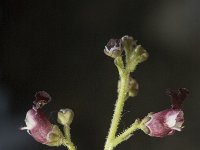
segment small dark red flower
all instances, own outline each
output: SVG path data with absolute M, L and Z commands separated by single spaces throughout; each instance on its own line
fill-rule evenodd
M 31 108 L 33 109 L 28 110 L 27 114 L 25 119 L 26 127 L 19 128 L 22 130 L 27 130 L 28 133 L 37 141 L 43 144 L 45 144 L 51 146 L 58 146 L 62 144 L 63 135 L 58 126 L 51 124 L 47 117 L 46 116 L 41 109 L 43 106 L 49 102 L 50 102 L 51 98 L 49 94 L 47 92 L 43 91 L 40 91 L 35 94 L 35 98 L 36 98 L 33 103 L 36 104 Z
M 169 109 L 167 109 L 150 115 L 150 120 L 145 123 L 145 125 L 148 129 L 149 132 L 147 133 L 151 136 L 156 137 L 163 137 L 169 135 L 171 135 L 175 133 L 175 131 L 181 131 L 183 127 L 184 119 L 184 114 L 182 110 L 182 104 L 184 100 L 189 93 L 189 92 L 186 88 L 182 88 L 177 91 L 169 90 L 168 89 L 167 94 L 171 97 L 172 107 Z
M 121 56 L 121 54 L 123 51 L 121 44 L 121 40 L 119 39 L 110 39 L 106 46 L 105 45 L 104 53 L 109 56 L 113 58 L 115 58 L 119 56 Z
M 43 144 L 47 144 L 49 142 L 48 139 L 48 134 L 52 132 L 53 128 L 53 126 L 49 121 L 45 115 L 42 111 L 43 110 L 38 109 L 34 107 L 28 111 L 26 115 L 25 121 L 26 125 L 26 127 L 22 127 L 21 130 L 25 130 L 26 129 L 31 136 L 37 141 Z

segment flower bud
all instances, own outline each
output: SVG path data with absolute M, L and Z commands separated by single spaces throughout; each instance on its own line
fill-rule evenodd
M 136 45 L 138 46 L 135 48 L 134 54 L 133 52 L 134 58 L 136 56 L 138 60 L 136 60 L 140 63 L 146 60 L 148 60 L 146 59 L 150 56 L 149 55 L 145 49 L 140 45 Z
M 71 122 L 72 123 L 74 116 L 74 112 L 70 109 L 61 109 L 58 113 L 57 122 L 61 124 L 62 125 L 66 125 L 70 126 Z
M 26 115 L 25 121 L 26 125 L 26 127 L 22 127 L 21 130 L 25 130 L 26 129 L 29 134 L 37 141 L 43 144 L 55 146 L 58 146 L 62 144 L 62 138 L 63 136 L 61 131 L 49 122 L 49 121 L 45 115 L 40 109 L 37 109 L 34 107 L 28 111 Z M 56 139 L 55 136 L 52 135 L 56 135 Z M 56 141 L 56 145 L 55 143 Z M 53 143 L 55 144 L 52 144 Z
M 138 82 L 134 79 L 131 77 L 129 77 L 128 90 L 127 96 L 133 97 L 137 95 L 138 94 L 139 86 Z M 121 87 L 121 83 L 119 79 L 118 83 L 118 87 L 117 92 L 118 92 L 118 94 Z
M 139 86 L 138 82 L 136 80 L 131 77 L 129 79 L 128 91 L 128 95 L 131 97 L 133 97 L 137 95 L 138 94 Z
M 125 36 L 124 36 L 121 38 L 123 50 L 124 49 L 127 51 L 132 51 L 136 46 L 137 45 L 135 39 L 134 41 L 133 37 L 127 35 Z
M 113 58 L 115 58 L 119 56 L 121 56 L 121 55 L 123 51 L 123 50 L 121 46 L 121 40 L 119 39 L 110 39 L 106 46 L 105 45 L 104 53 L 109 56 Z

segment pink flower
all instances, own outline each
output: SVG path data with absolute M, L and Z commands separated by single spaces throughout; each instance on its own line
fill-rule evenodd
M 187 89 L 183 88 L 182 88 L 177 91 L 168 90 L 167 93 L 171 98 L 172 106 L 171 108 L 161 111 L 157 113 L 152 114 L 148 117 L 150 117 L 150 120 L 145 123 L 146 128 L 147 127 L 149 135 L 155 137 L 163 137 L 168 135 L 172 135 L 176 132 L 174 131 L 181 131 L 183 127 L 184 119 L 184 114 L 182 110 L 182 104 L 189 92 Z
M 34 106 L 27 112 L 25 120 L 26 126 L 26 127 L 19 128 L 22 130 L 27 130 L 28 133 L 37 141 L 43 144 L 45 144 L 51 146 L 58 146 L 62 144 L 62 140 L 63 136 L 62 133 L 56 125 L 51 124 L 46 116 L 41 109 L 43 106 L 49 102 L 50 102 L 51 98 L 49 94 L 47 92 L 43 91 L 40 91 L 35 94 L 35 98 L 36 98 L 33 103 L 36 105 Z
M 45 115 L 40 109 L 37 109 L 34 107 L 28 111 L 26 115 L 25 122 L 26 123 L 26 127 L 22 127 L 21 130 L 22 130 L 26 129 L 31 136 L 37 141 L 43 144 L 47 144 L 49 142 L 48 139 L 48 134 L 52 132 L 53 126 L 49 121 Z

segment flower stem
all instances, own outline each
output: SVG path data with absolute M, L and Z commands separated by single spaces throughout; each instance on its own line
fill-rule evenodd
M 133 134 L 136 130 L 140 129 L 140 121 L 138 120 L 136 120 L 131 126 L 122 133 L 116 137 L 113 143 L 113 145 L 114 147 L 121 143 L 122 142 L 128 140 Z
M 128 90 L 129 77 L 130 73 L 131 72 L 128 72 L 124 69 L 120 74 L 120 86 L 118 98 L 115 105 L 114 114 L 111 123 L 108 135 L 104 148 L 104 150 L 113 150 L 114 147 L 113 142 L 115 140 L 116 134 L 121 117 L 121 112 L 122 114 L 123 109 L 127 94 Z
M 72 142 L 65 139 L 64 138 L 63 145 L 69 149 L 67 150 L 76 150 L 76 148 Z
M 65 136 L 65 138 L 63 140 L 63 145 L 69 149 L 67 150 L 76 150 L 76 148 L 72 141 L 71 140 L 70 127 L 67 125 L 66 124 L 63 128 Z

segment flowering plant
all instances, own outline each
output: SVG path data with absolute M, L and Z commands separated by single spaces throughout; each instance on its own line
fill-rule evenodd
M 127 140 L 133 135 L 135 131 L 140 130 L 152 137 L 164 137 L 169 135 L 173 135 L 177 131 L 181 131 L 183 127 L 184 119 L 184 113 L 182 109 L 182 105 L 184 100 L 189 92 L 186 88 L 181 88 L 177 90 L 167 90 L 167 95 L 169 95 L 172 103 L 171 108 L 166 109 L 156 113 L 150 113 L 142 119 L 136 119 L 132 125 L 117 135 L 118 127 L 120 122 L 123 109 L 125 103 L 129 97 L 135 97 L 137 94 L 139 89 L 139 85 L 136 79 L 132 78 L 130 74 L 135 71 L 137 65 L 145 61 L 149 56 L 147 52 L 141 45 L 137 45 L 136 41 L 131 36 L 125 36 L 120 39 L 110 39 L 106 46 L 105 45 L 104 53 L 114 59 L 114 63 L 117 68 L 119 73 L 118 90 L 118 97 L 115 105 L 114 112 L 107 138 L 105 143 L 104 150 L 112 150 L 118 145 L 123 142 Z M 74 114 L 72 110 L 67 108 L 59 110 L 57 117 L 57 121 L 63 128 L 62 132 L 57 125 L 51 124 L 42 110 L 42 107 L 47 104 L 51 101 L 51 97 L 46 91 L 40 91 L 36 93 L 33 107 L 27 112 L 25 120 L 26 126 L 21 128 L 21 130 L 25 130 L 37 141 L 43 144 L 50 146 L 59 146 L 64 145 L 70 150 L 76 150 L 77 148 L 73 143 L 71 139 L 70 129 L 70 125 L 73 120 Z

